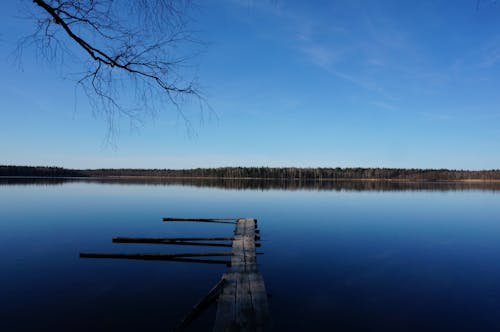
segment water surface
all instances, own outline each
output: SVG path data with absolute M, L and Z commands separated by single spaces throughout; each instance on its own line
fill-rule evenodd
M 169 262 L 79 259 L 78 252 L 197 252 L 214 250 L 197 247 L 110 243 L 113 236 L 156 237 L 199 236 L 231 236 L 233 226 L 195 223 L 162 223 L 163 216 L 193 217 L 253 217 L 258 219 L 262 237 L 262 255 L 258 259 L 268 292 L 274 331 L 322 330 L 351 331 L 496 331 L 500 329 L 500 190 L 495 184 L 432 184 L 337 182 L 320 183 L 162 180 L 116 180 L 102 181 L 92 180 L 2 179 L 0 183 L 0 258 L 2 265 L 0 276 L 0 318 L 2 331 L 126 331 L 172 329 L 222 276 L 226 266 Z M 215 308 L 210 308 L 191 327 L 192 332 L 210 330 L 215 318 Z

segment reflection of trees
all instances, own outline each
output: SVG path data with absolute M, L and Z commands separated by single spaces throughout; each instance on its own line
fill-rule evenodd
M 154 185 L 167 186 L 171 185 L 214 188 L 237 190 L 301 190 L 324 191 L 454 191 L 477 190 L 500 191 L 500 182 L 430 182 L 388 181 L 334 180 L 312 181 L 286 180 L 260 180 L 238 179 L 198 179 L 176 178 L 103 178 L 99 179 L 95 178 L 0 178 L 0 185 L 60 185 L 70 182 L 79 182 L 96 183 L 120 185 Z
M 11 185 L 41 185 L 39 186 L 48 185 L 62 185 L 67 182 L 75 180 L 69 180 L 62 178 L 30 178 L 14 177 L 6 178 L 8 177 L 2 178 L 0 176 L 0 186 Z

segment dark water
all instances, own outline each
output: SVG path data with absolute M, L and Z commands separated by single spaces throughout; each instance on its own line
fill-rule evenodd
M 274 331 L 500 331 L 500 191 L 497 185 L 459 184 L 285 183 L 198 181 L 115 181 L 7 180 L 0 180 L 0 331 L 147 331 L 172 329 L 222 276 L 226 266 L 170 262 L 79 259 L 80 251 L 137 253 L 158 252 L 214 251 L 196 247 L 110 243 L 113 236 L 160 237 L 191 236 L 231 236 L 233 226 L 196 223 L 163 223 L 160 217 L 254 217 L 258 219 L 263 240 L 258 259 L 268 292 Z M 191 331 L 210 330 L 215 318 L 215 308 L 211 308 L 193 323 Z

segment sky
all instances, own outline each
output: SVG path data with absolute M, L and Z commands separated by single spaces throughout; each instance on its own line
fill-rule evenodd
M 190 130 L 175 108 L 168 106 L 165 111 L 137 126 L 130 126 L 126 120 L 119 121 L 112 141 L 107 139 L 107 122 L 102 116 L 96 115 L 63 66 L 57 66 L 41 59 L 34 50 L 27 48 L 20 59 L 14 55 L 18 40 L 34 30 L 34 23 L 23 18 L 19 1 L 9 1 L 0 13 L 0 96 L 0 165 L 51 165 L 72 168 L 182 168 L 236 166 L 359 167 L 445 168 L 456 169 L 500 169 L 500 4 L 494 1 L 296 1 L 208 0 L 197 2 L 191 14 L 191 23 L 197 39 L 203 42 L 203 48 L 193 59 L 203 92 L 211 109 L 201 110 L 196 101 L 185 103 L 183 110 L 192 125 Z M 33 5 L 31 1 L 23 0 L 25 6 Z

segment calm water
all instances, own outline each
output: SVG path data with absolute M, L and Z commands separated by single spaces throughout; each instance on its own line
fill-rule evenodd
M 79 259 L 79 252 L 159 252 L 214 251 L 197 247 L 110 243 L 113 236 L 160 237 L 191 236 L 231 236 L 233 226 L 196 223 L 162 223 L 163 216 L 192 217 L 256 217 L 261 230 L 263 255 L 257 258 L 270 296 L 269 303 L 275 331 L 329 330 L 339 331 L 500 331 L 500 192 L 496 186 L 381 184 L 316 184 L 250 183 L 137 181 L 132 182 L 0 180 L 0 260 L 2 264 L 0 276 L 0 331 L 109 331 L 168 330 L 174 327 L 220 278 L 226 266 L 169 262 Z M 210 308 L 191 326 L 193 331 L 209 331 L 215 319 L 215 308 Z

